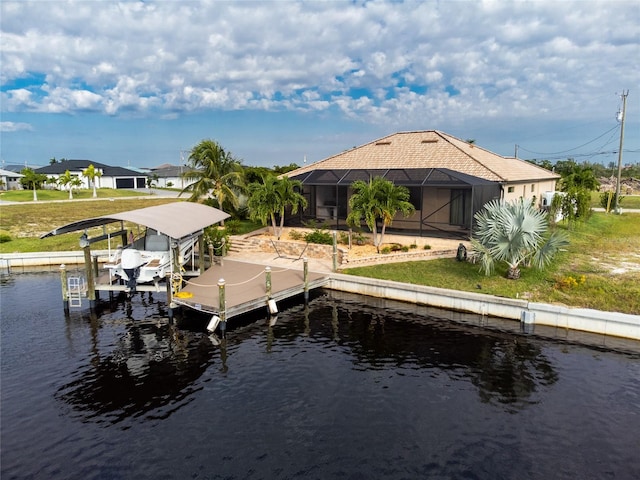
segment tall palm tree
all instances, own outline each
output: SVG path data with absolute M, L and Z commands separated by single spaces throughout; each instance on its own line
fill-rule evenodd
M 349 200 L 350 211 L 347 217 L 347 223 L 351 226 L 359 226 L 363 218 L 373 235 L 374 244 L 379 253 L 384 237 L 386 227 L 392 224 L 393 220 L 399 211 L 405 216 L 409 216 L 415 211 L 415 207 L 409 202 L 410 195 L 408 189 L 403 186 L 397 186 L 391 182 L 381 177 L 375 177 L 366 182 L 360 179 L 352 183 L 353 194 Z M 378 236 L 377 229 L 378 219 L 382 222 L 380 237 Z
M 473 250 L 471 256 L 479 262 L 481 270 L 487 275 L 493 274 L 496 263 L 505 262 L 508 266 L 507 278 L 516 279 L 520 277 L 520 265 L 532 263 L 534 267 L 541 269 L 548 265 L 558 250 L 568 244 L 567 236 L 563 232 L 554 231 L 551 235 L 547 235 L 548 227 L 548 214 L 535 208 L 530 203 L 521 199 L 514 202 L 506 202 L 502 200 L 493 200 L 487 203 L 482 210 L 475 215 L 477 226 L 474 236 L 471 240 Z
M 93 198 L 97 198 L 96 183 L 96 179 L 102 176 L 102 171 L 95 168 L 93 164 L 90 164 L 87 168 L 83 170 L 82 175 L 88 179 L 93 185 Z
M 73 195 L 72 192 L 73 188 L 72 184 L 74 180 L 75 176 L 71 174 L 69 170 L 66 170 L 64 174 L 58 177 L 57 183 L 64 188 L 69 188 L 69 199 L 73 199 Z
M 216 142 L 212 140 L 203 140 L 191 150 L 188 162 L 189 170 L 182 175 L 186 180 L 196 180 L 183 189 L 181 193 L 191 192 L 190 201 L 198 201 L 202 198 L 213 197 L 219 209 L 224 209 L 226 203 L 237 209 L 239 205 L 238 194 L 243 190 L 243 176 L 241 163 L 225 150 Z
M 287 177 L 278 178 L 271 174 L 262 175 L 262 183 L 257 182 L 253 183 L 249 186 L 249 195 L 248 206 L 251 219 L 260 221 L 265 225 L 269 219 L 271 222 L 273 235 L 280 239 L 283 229 L 286 209 L 290 207 L 293 214 L 297 213 L 299 208 L 306 208 L 307 204 L 306 199 L 298 192 L 302 185 L 300 181 L 292 180 Z M 277 228 L 276 215 L 279 215 L 280 222 Z

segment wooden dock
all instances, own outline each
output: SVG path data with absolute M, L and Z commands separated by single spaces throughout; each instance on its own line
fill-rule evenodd
M 267 308 L 269 300 L 279 301 L 305 292 L 304 270 L 301 263 L 295 268 L 269 267 L 265 265 L 235 260 L 225 259 L 221 265 L 214 265 L 198 277 L 187 279 L 187 285 L 177 294 L 173 298 L 174 303 L 203 312 L 220 315 L 220 280 L 224 279 L 224 294 L 225 304 L 224 315 L 227 320 L 232 317 L 261 308 Z M 307 272 L 306 290 L 310 290 L 325 285 L 330 278 L 327 274 Z M 270 283 L 271 291 L 269 296 L 267 277 L 268 268 L 270 268 Z

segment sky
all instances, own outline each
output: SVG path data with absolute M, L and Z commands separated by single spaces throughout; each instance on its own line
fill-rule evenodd
M 439 130 L 502 155 L 530 159 L 589 161 L 617 165 L 621 128 L 619 114 L 626 91 L 623 163 L 640 163 L 640 4 L 637 0 L 575 1 L 292 1 L 114 1 L 2 0 L 0 7 L 0 156 L 3 165 L 45 166 L 51 158 L 82 159 L 113 165 L 143 168 L 185 162 L 190 149 L 204 139 L 213 139 L 247 166 L 306 165 L 399 131 Z

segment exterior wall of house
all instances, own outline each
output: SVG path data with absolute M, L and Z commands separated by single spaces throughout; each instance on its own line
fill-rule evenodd
M 3 182 L 0 182 L 0 189 L 5 190 L 22 190 L 23 188 L 20 182 L 20 176 L 8 176 L 10 175 L 4 176 L 4 174 L 1 178 Z
M 526 200 L 535 200 L 536 207 L 541 208 L 541 199 L 544 192 L 555 190 L 556 184 L 556 180 L 548 180 L 544 181 L 533 181 L 525 183 L 521 182 L 517 183 L 508 183 L 504 185 L 503 194 L 503 200 L 510 202 L 522 198 Z

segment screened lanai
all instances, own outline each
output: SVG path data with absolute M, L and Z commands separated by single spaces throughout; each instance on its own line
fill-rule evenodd
M 471 234 L 474 214 L 492 199 L 501 197 L 501 184 L 444 168 L 418 168 L 416 169 L 375 169 L 313 170 L 290 178 L 301 181 L 303 187 L 302 192 L 307 201 L 307 209 L 294 216 L 289 215 L 287 223 L 291 225 L 300 225 L 312 219 L 336 229 L 347 229 L 346 219 L 348 212 L 348 201 L 351 194 L 351 184 L 358 179 L 366 181 L 378 176 L 408 188 L 411 202 L 417 211 L 411 216 L 406 218 L 399 214 L 386 231 L 424 236 L 438 235 L 467 238 Z

